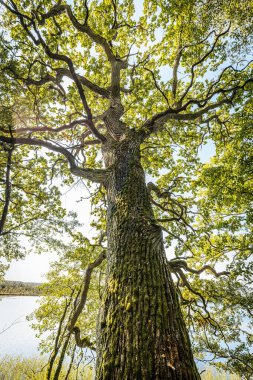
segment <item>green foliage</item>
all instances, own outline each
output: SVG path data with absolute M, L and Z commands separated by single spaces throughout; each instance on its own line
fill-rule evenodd
M 0 380 L 46 380 L 46 360 L 41 358 L 19 358 L 3 357 L 0 362 Z M 205 370 L 202 376 L 202 380 L 241 380 L 237 375 L 230 375 L 225 373 L 212 370 L 209 368 Z M 88 367 L 83 368 L 85 369 L 79 367 L 79 374 L 76 378 L 76 369 L 71 371 L 68 377 L 69 380 L 75 379 L 76 380 L 92 380 L 92 370 Z M 68 367 L 66 363 L 60 377 L 60 380 L 65 378 Z
M 91 109 L 94 126 L 106 136 L 111 135 L 103 116 L 118 105 L 111 93 L 113 74 L 108 49 L 117 62 L 126 61 L 128 65 L 121 72 L 119 103 L 124 111 L 119 114 L 128 134 L 132 130 L 148 133 L 141 146 L 141 156 L 143 167 L 160 189 L 151 193 L 156 222 L 162 226 L 167 246 L 170 250 L 169 258 L 186 320 L 193 337 L 195 354 L 202 360 L 207 355 L 215 354 L 215 365 L 240 374 L 241 378 L 249 379 L 253 372 L 252 353 L 253 338 L 248 326 L 252 321 L 252 186 L 253 142 L 252 127 L 252 28 L 253 1 L 169 1 L 93 0 L 84 5 L 83 1 L 74 0 L 71 7 L 75 20 L 74 24 L 66 11 L 67 2 L 53 3 L 48 0 L 40 0 L 34 3 L 24 0 L 14 2 L 26 21 L 33 18 L 27 32 L 16 13 L 5 9 L 2 22 L 5 33 L 1 36 L 0 123 L 1 135 L 6 138 L 11 136 L 38 139 L 68 148 L 81 168 L 104 168 L 100 149 L 85 123 L 69 124 L 87 117 L 87 111 L 67 61 L 48 53 L 66 55 L 71 61 L 87 102 Z M 49 328 L 51 335 L 42 345 L 45 352 L 51 351 L 55 337 L 55 331 L 65 306 L 69 305 L 62 332 L 67 325 L 67 319 L 73 311 L 73 303 L 82 284 L 82 271 L 96 256 L 91 244 L 79 233 L 70 233 L 77 223 L 73 215 L 68 219 L 60 200 L 59 180 L 68 185 L 73 183 L 64 158 L 53 152 L 46 154 L 44 148 L 16 144 L 12 155 L 11 176 L 12 186 L 11 203 L 5 225 L 6 235 L 1 239 L 0 253 L 9 259 L 24 255 L 18 236 L 27 236 L 38 250 L 48 249 L 63 250 L 60 261 L 53 266 L 44 289 L 46 296 L 36 314 L 40 334 Z M 80 328 L 92 339 L 94 334 L 95 314 L 99 301 L 97 272 L 91 285 L 87 310 L 80 320 Z M 92 189 L 93 225 L 98 230 L 106 230 L 106 210 L 105 189 L 101 186 Z M 1 169 L 1 212 L 4 208 L 8 152 L 13 146 L 1 141 L 0 159 Z M 207 150 L 211 143 L 214 148 L 213 157 L 207 162 L 200 161 L 200 151 Z M 151 134 L 148 122 L 161 113 L 171 116 L 153 123 Z M 74 27 L 77 22 L 95 31 L 96 36 Z M 58 238 L 64 232 L 69 234 L 70 247 Z M 40 30 L 44 43 L 33 43 Z M 57 11 L 57 6 L 65 6 L 64 11 Z M 52 306 L 52 296 L 58 308 Z M 48 16 L 53 7 L 53 17 Z M 73 350 L 73 341 L 68 348 Z
M 46 359 L 38 358 L 27 358 L 15 357 L 15 358 L 6 356 L 0 359 L 0 380 L 46 380 L 46 366 L 47 362 Z M 85 367 L 73 367 L 71 371 L 68 375 L 69 380 L 92 380 L 92 369 L 84 366 Z M 62 373 L 59 378 L 59 380 L 64 380 L 68 371 L 68 364 L 65 364 Z
M 223 372 L 218 372 L 213 370 L 209 368 L 205 370 L 201 378 L 204 380 L 239 380 L 241 379 L 239 376 L 235 375 L 228 374 Z
M 41 337 L 40 346 L 40 350 L 42 354 L 50 354 L 50 358 L 56 356 L 57 358 L 53 363 L 54 371 L 56 368 L 61 355 L 70 357 L 76 365 L 79 363 L 94 362 L 94 354 L 90 348 L 81 349 L 77 347 L 77 342 L 73 333 L 69 335 L 69 327 L 74 314 L 81 299 L 88 265 L 96 259 L 103 249 L 96 241 L 92 244 L 87 238 L 83 237 L 81 233 L 71 231 L 72 241 L 59 254 L 59 260 L 51 264 L 51 269 L 47 275 L 47 281 L 40 286 L 41 297 L 39 307 L 29 318 L 32 322 L 32 327 L 37 330 L 37 336 Z M 104 282 L 103 266 L 98 269 L 94 269 L 88 291 L 88 297 L 84 308 L 75 325 L 81 330 L 82 334 L 81 338 L 89 342 L 89 347 L 95 345 L 95 329 L 97 313 L 99 306 L 101 294 Z M 62 350 L 66 342 L 66 352 Z

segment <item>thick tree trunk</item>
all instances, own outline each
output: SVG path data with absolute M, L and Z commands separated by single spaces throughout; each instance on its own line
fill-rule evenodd
M 96 380 L 163 380 L 167 379 L 184 380 L 200 379 L 194 362 L 189 339 L 182 316 L 171 276 L 166 261 L 161 230 L 159 226 L 155 223 L 145 182 L 144 173 L 140 163 L 139 144 L 137 140 L 127 140 L 117 145 L 107 143 L 104 150 L 105 165 L 115 168 L 107 184 L 108 204 L 108 220 L 107 224 L 108 246 L 108 261 L 107 284 L 102 307 L 98 324 L 97 361 Z

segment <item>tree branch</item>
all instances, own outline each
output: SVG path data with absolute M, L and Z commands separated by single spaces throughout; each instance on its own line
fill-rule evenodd
M 58 84 L 62 79 L 64 77 L 74 80 L 73 76 L 71 72 L 71 71 L 66 68 L 62 67 L 62 68 L 53 69 L 56 73 L 56 77 L 53 76 L 49 74 L 39 80 L 35 80 L 35 79 L 29 77 L 27 78 L 21 78 L 27 85 L 31 85 L 40 86 L 46 83 L 51 82 L 56 83 Z M 85 77 L 79 74 L 76 74 L 76 76 L 82 85 L 83 85 L 92 91 L 108 99 L 110 96 L 110 92 L 106 89 L 103 88 L 92 82 Z
M 105 38 L 95 32 L 89 27 L 88 23 L 89 11 L 88 13 L 87 1 L 85 4 L 86 11 L 86 15 L 84 24 L 81 24 L 74 15 L 69 4 L 61 4 L 60 0 L 56 5 L 51 8 L 47 13 L 40 12 L 40 20 L 37 13 L 37 19 L 40 25 L 45 25 L 45 20 L 57 15 L 59 15 L 66 11 L 67 14 L 73 26 L 78 30 L 82 32 L 87 34 L 93 41 L 101 46 L 104 50 L 110 62 L 111 61 L 115 60 L 115 57 L 108 42 L 107 42 Z
M 82 85 L 75 71 L 73 61 L 67 56 L 63 54 L 53 53 L 43 38 L 37 27 L 34 19 L 26 16 L 19 12 L 17 7 L 15 3 L 11 1 L 13 8 L 8 7 L 2 0 L 0 0 L 0 4 L 1 3 L 10 11 L 16 15 L 19 19 L 22 26 L 27 33 L 35 44 L 36 46 L 41 45 L 49 58 L 59 61 L 65 62 L 68 66 L 73 79 L 75 83 L 81 100 L 84 108 L 87 114 L 88 126 L 94 136 L 103 142 L 107 139 L 97 130 L 92 120 L 92 115 L 90 107 L 89 107 L 83 90 Z M 68 5 L 62 5 L 61 6 L 59 2 L 53 9 L 51 16 L 55 16 L 55 14 L 62 13 L 63 10 L 66 9 L 69 16 L 69 18 L 72 13 L 72 24 L 74 19 L 79 24 L 73 15 L 71 10 Z M 29 29 L 30 24 L 32 25 L 35 35 L 36 33 L 37 39 Z M 24 21 L 28 19 L 29 20 L 29 27 Z
M 189 91 L 193 84 L 194 78 L 194 71 L 195 67 L 205 61 L 214 50 L 220 38 L 228 32 L 229 28 L 227 30 L 217 35 L 217 36 L 211 48 L 203 57 L 193 64 L 191 71 L 192 75 L 191 82 L 182 96 L 179 102 L 175 103 L 179 106 L 176 108 L 169 107 L 165 110 L 156 114 L 145 122 L 142 126 L 142 134 L 144 139 L 154 132 L 162 128 L 167 121 L 172 120 L 182 120 L 180 121 L 194 120 L 206 114 L 210 111 L 214 110 L 225 104 L 232 104 L 233 100 L 240 90 L 245 90 L 245 88 L 248 84 L 253 82 L 253 78 L 250 78 L 242 82 L 237 77 L 236 83 L 229 87 L 221 87 L 213 91 L 213 89 L 221 80 L 224 74 L 229 68 L 236 72 L 241 72 L 247 68 L 251 61 L 241 70 L 234 69 L 231 65 L 224 69 L 217 80 L 210 86 L 205 97 L 201 99 L 189 99 L 186 103 L 182 105 L 183 100 Z M 198 106 L 197 110 L 190 113 L 185 112 L 189 106 Z M 175 93 L 176 86 L 175 88 L 177 78 L 175 76 L 173 88 Z M 177 70 L 177 63 L 175 62 L 174 70 Z M 222 95 L 221 99 L 217 100 L 218 95 Z M 214 103 L 211 99 L 215 99 Z
M 61 344 L 60 337 L 61 339 L 62 329 L 63 323 L 69 307 L 71 302 L 71 298 L 73 294 L 73 291 L 69 301 L 66 301 L 64 309 L 62 315 L 60 319 L 59 324 L 57 331 L 56 336 L 54 343 L 54 347 L 53 351 L 50 356 L 48 364 L 47 373 L 47 380 L 50 380 L 53 367 L 55 361 L 57 356 L 60 349 Z
M 191 79 L 190 83 L 187 88 L 183 95 L 181 97 L 179 102 L 182 103 L 184 98 L 185 98 L 188 93 L 193 85 L 194 81 L 195 73 L 195 68 L 206 60 L 213 52 L 220 38 L 227 34 L 230 29 L 231 24 L 229 22 L 229 25 L 227 29 L 223 32 L 219 33 L 216 37 L 213 44 L 207 53 L 192 65 L 191 70 Z
M 0 221 L 0 235 L 4 234 L 3 233 L 4 227 L 8 213 L 9 206 L 10 202 L 11 192 L 11 169 L 12 159 L 12 155 L 14 148 L 14 146 L 12 146 L 9 150 L 8 148 L 7 159 L 6 171 L 5 180 L 5 194 L 4 205 Z
M 39 146 L 44 147 L 50 150 L 61 154 L 67 158 L 70 168 L 71 173 L 79 177 L 81 177 L 94 182 L 103 183 L 106 179 L 108 171 L 103 169 L 96 169 L 82 168 L 78 167 L 76 163 L 75 158 L 68 150 L 63 147 L 55 145 L 47 141 L 37 139 L 25 138 L 13 138 L 2 136 L 0 136 L 0 141 L 11 144 L 15 145 L 15 144 L 35 146 Z
M 175 109 L 169 108 L 155 115 L 150 119 L 145 122 L 142 126 L 141 131 L 144 139 L 157 130 L 162 128 L 167 121 L 172 120 L 177 120 L 181 121 L 194 120 L 206 114 L 210 111 L 218 108 L 225 104 L 232 104 L 233 100 L 237 94 L 239 90 L 244 90 L 248 83 L 253 83 L 253 78 L 249 78 L 241 84 L 237 83 L 235 86 L 225 89 L 221 88 L 212 93 L 211 95 L 204 99 L 199 100 L 195 99 L 191 99 L 181 107 Z M 195 105 L 202 109 L 195 112 L 189 113 L 180 113 L 185 111 L 190 105 Z M 207 105 L 208 101 L 220 94 L 224 95 L 223 99 L 219 101 Z M 226 94 L 230 94 L 229 98 Z
M 20 134 L 24 132 L 36 133 L 37 132 L 48 132 L 52 133 L 59 132 L 66 130 L 71 129 L 77 125 L 87 125 L 88 120 L 86 119 L 78 119 L 80 120 L 75 120 L 69 123 L 70 124 L 65 124 L 59 127 L 55 128 L 47 127 L 48 126 L 34 127 L 26 127 L 13 129 L 13 134 Z M 4 132 L 8 132 L 8 130 L 0 129 Z
M 104 250 L 96 259 L 96 260 L 88 265 L 85 271 L 84 283 L 83 286 L 79 302 L 77 306 L 69 323 L 68 329 L 71 331 L 73 330 L 78 318 L 82 311 L 86 303 L 87 297 L 88 292 L 91 279 L 91 275 L 93 270 L 97 267 L 105 260 L 106 256 L 106 252 Z
M 68 330 L 69 330 L 71 334 L 72 332 L 75 334 L 75 338 L 77 346 L 82 347 L 80 348 L 88 347 L 94 350 L 94 345 L 90 342 L 89 338 L 85 337 L 82 340 L 80 336 L 81 332 L 79 327 L 75 325 L 79 317 L 79 316 L 83 310 L 86 303 L 89 288 L 90 284 L 92 271 L 97 267 L 105 260 L 106 256 L 106 252 L 103 250 L 101 254 L 96 258 L 96 260 L 88 265 L 85 271 L 85 274 L 83 287 L 81 292 L 79 301 L 75 308 L 74 312 L 71 318 L 70 319 L 68 326 Z
M 76 29 L 82 32 L 87 34 L 93 41 L 101 46 L 105 52 L 109 61 L 111 64 L 112 71 L 111 72 L 111 83 L 110 87 L 111 105 L 107 112 L 107 114 L 105 118 L 105 122 L 109 133 L 116 139 L 124 133 L 125 129 L 123 123 L 119 121 L 119 120 L 123 113 L 123 109 L 120 98 L 121 87 L 120 86 L 120 71 L 127 67 L 127 62 L 118 58 L 113 54 L 112 49 L 110 45 L 105 38 L 100 35 L 96 33 L 89 27 L 88 22 L 88 18 L 87 3 L 86 6 L 86 19 L 84 24 L 82 24 L 77 20 L 72 11 L 70 5 L 62 5 L 61 6 L 59 2 L 58 10 L 59 14 L 65 9 L 72 24 Z M 54 6 L 47 14 L 42 17 L 47 18 L 51 17 L 53 13 L 57 12 L 57 10 Z M 74 80 L 76 81 L 69 64 L 70 70 Z M 101 139 L 101 135 L 100 137 L 101 141 L 105 142 L 105 138 Z M 102 89 L 99 89 L 100 94 Z M 98 139 L 99 137 L 97 134 L 96 136 Z M 83 98 L 82 94 L 79 95 Z M 82 80 L 77 77 L 80 81 Z M 79 85 L 76 83 L 77 87 Z M 103 93 L 105 95 L 104 90 Z
M 144 66 L 144 70 L 149 71 L 147 72 L 151 73 L 153 80 L 154 83 L 157 90 L 161 93 L 167 104 L 168 106 L 169 104 L 169 102 L 167 97 L 160 87 L 159 86 L 155 77 L 155 75 L 153 71 L 148 68 Z
M 178 259 L 176 258 L 169 261 L 169 263 L 170 267 L 174 270 L 177 270 L 177 268 L 181 268 L 191 273 L 196 274 L 200 274 L 206 270 L 211 272 L 216 276 L 214 277 L 226 276 L 230 274 L 230 272 L 226 271 L 218 272 L 212 267 L 209 265 L 204 265 L 201 269 L 197 270 L 189 267 L 186 261 L 184 260 Z
M 172 82 L 172 93 L 175 100 L 176 98 L 178 82 L 178 70 L 180 62 L 180 60 L 182 56 L 182 51 L 183 51 L 181 46 L 179 44 L 178 48 L 177 53 L 175 58 L 173 67 Z

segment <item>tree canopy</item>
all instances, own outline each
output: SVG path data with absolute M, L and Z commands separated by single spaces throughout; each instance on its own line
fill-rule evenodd
M 131 0 L 51 1 L 0 0 L 2 12 L 0 106 L 1 215 L 0 228 L 2 255 L 11 258 L 23 253 L 15 236 L 27 234 L 34 243 L 38 239 L 54 247 L 58 244 L 53 238 L 56 232 L 70 231 L 74 228 L 60 202 L 61 187 L 60 182 L 69 185 L 78 177 L 84 179 L 91 190 L 94 224 L 99 234 L 106 229 L 107 198 L 104 185 L 112 169 L 103 161 L 104 145 L 109 141 L 112 147 L 132 135 L 141 142 L 141 162 L 146 174 L 147 189 L 154 211 L 154 222 L 162 228 L 168 252 L 168 265 L 171 270 L 187 326 L 191 334 L 195 356 L 201 360 L 211 360 L 217 365 L 250 379 L 253 373 L 252 350 L 253 336 L 248 327 L 252 319 L 252 172 L 252 98 L 253 82 L 252 31 L 253 1 L 174 1 L 156 0 L 139 2 Z M 67 250 L 64 258 L 70 266 L 79 260 Z M 90 262 L 90 247 L 79 241 L 80 246 L 86 246 L 85 266 Z M 65 300 L 69 293 L 58 294 L 61 305 L 66 305 Z M 201 152 L 212 155 L 211 159 L 201 159 Z M 62 307 L 52 324 L 60 320 Z M 89 296 L 97 299 L 97 294 L 90 290 Z M 82 263 L 76 270 L 82 273 Z M 56 273 L 50 285 L 53 289 Z M 70 272 L 67 282 L 74 278 Z

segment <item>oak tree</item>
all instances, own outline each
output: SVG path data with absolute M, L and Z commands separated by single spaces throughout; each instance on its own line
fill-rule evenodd
M 241 252 L 250 250 L 248 242 L 238 237 L 244 226 L 231 216 L 231 201 L 224 192 L 221 197 L 228 205 L 226 218 L 221 223 L 222 207 L 219 202 L 219 179 L 228 175 L 215 164 L 210 170 L 202 165 L 199 156 L 199 148 L 213 141 L 218 153 L 222 143 L 227 144 L 235 132 L 235 124 L 242 132 L 241 111 L 249 107 L 253 81 L 250 51 L 252 44 L 252 2 L 224 1 L 148 1 L 138 2 L 127 0 L 57 1 L 39 0 L 32 4 L 24 0 L 1 0 L 6 54 L 1 70 L 5 81 L 16 81 L 20 87 L 19 99 L 23 99 L 22 106 L 17 113 L 20 118 L 11 117 L 11 122 L 1 128 L 0 142 L 7 153 L 14 149 L 29 148 L 29 155 L 41 148 L 43 160 L 46 156 L 62 159 L 57 164 L 59 172 L 68 179 L 69 173 L 99 186 L 100 193 L 105 195 L 106 206 L 97 211 L 101 226 L 106 223 L 107 249 L 107 277 L 97 325 L 97 356 L 96 379 L 199 379 L 186 326 L 187 318 L 186 309 L 193 313 L 200 326 L 208 322 L 210 329 L 218 330 L 213 321 L 207 303 L 222 299 L 222 292 L 215 298 L 216 281 L 206 281 L 203 289 L 200 274 L 207 271 L 223 284 L 229 284 L 227 269 L 219 271 L 215 266 L 218 259 L 231 263 L 236 248 Z M 165 245 L 174 247 L 174 255 L 169 261 L 165 253 Z M 237 188 L 237 181 L 230 177 L 231 188 Z M 236 233 L 233 241 L 230 233 L 232 224 Z M 225 152 L 221 150 L 222 160 L 226 161 Z M 188 307 L 181 311 L 180 302 Z

